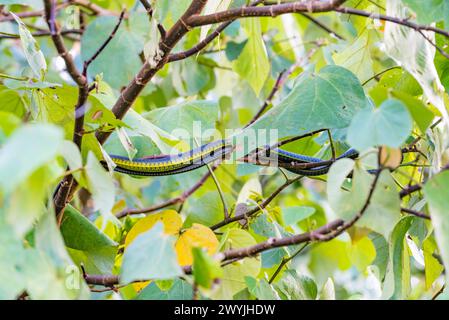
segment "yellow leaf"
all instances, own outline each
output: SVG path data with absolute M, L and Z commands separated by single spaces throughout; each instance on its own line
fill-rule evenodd
M 401 164 L 402 160 L 402 153 L 400 149 L 398 148 L 391 148 L 384 146 L 383 146 L 380 151 L 380 162 L 384 167 L 392 169 L 395 169 Z
M 182 220 L 179 214 L 174 210 L 166 210 L 155 214 L 151 214 L 140 220 L 132 227 L 127 236 L 125 242 L 125 248 L 140 234 L 145 232 L 149 230 L 159 221 L 163 222 L 164 228 L 164 233 L 170 235 L 174 235 L 178 234 L 181 228 L 182 224 Z
M 199 224 L 193 224 L 190 228 L 186 229 L 180 236 L 177 241 L 175 245 L 175 249 L 178 257 L 178 261 L 181 266 L 191 265 L 193 261 L 192 249 L 195 247 L 199 247 L 205 250 L 210 255 L 214 254 L 217 250 L 219 243 L 215 235 L 211 229 L 203 225 Z
M 164 228 L 164 233 L 171 235 L 177 235 L 181 228 L 182 224 L 182 220 L 179 214 L 174 210 L 166 210 L 155 214 L 151 214 L 140 220 L 132 227 L 127 236 L 125 240 L 125 248 L 139 235 L 149 230 L 159 221 L 163 222 Z M 150 281 L 146 281 L 142 282 L 137 282 L 132 284 L 133 288 L 138 292 L 140 291 L 150 283 Z

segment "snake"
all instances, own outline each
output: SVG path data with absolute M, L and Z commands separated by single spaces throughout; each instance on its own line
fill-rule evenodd
M 155 155 L 132 159 L 125 156 L 115 155 L 111 154 L 109 155 L 115 166 L 114 170 L 121 173 L 139 176 L 161 176 L 172 175 L 194 170 L 213 162 L 219 159 L 223 159 L 234 150 L 233 144 L 225 140 L 217 140 L 192 149 L 188 151 L 175 154 Z M 276 159 L 277 167 L 283 167 L 287 170 L 294 173 L 305 176 L 317 176 L 326 174 L 329 170 L 331 164 L 325 164 L 312 168 L 296 168 L 290 164 L 300 163 L 304 164 L 325 162 L 325 160 L 288 151 L 277 148 L 271 149 L 265 146 L 264 152 L 256 151 L 256 158 L 259 159 L 271 160 Z M 354 159 L 358 157 L 358 153 L 355 149 L 350 149 L 335 159 L 350 158 Z

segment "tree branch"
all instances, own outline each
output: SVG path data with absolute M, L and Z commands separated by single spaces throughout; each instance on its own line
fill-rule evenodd
M 122 10 L 117 23 L 113 29 L 109 36 L 105 41 L 92 56 L 88 60 L 84 61 L 83 72 L 83 74 L 86 78 L 87 74 L 87 70 L 89 66 L 101 53 L 107 46 L 114 37 L 120 26 L 124 17 L 126 10 L 125 8 L 124 10 Z
M 236 19 L 234 19 L 223 23 L 218 27 L 204 39 L 197 44 L 192 48 L 182 52 L 171 54 L 169 55 L 168 62 L 172 62 L 180 60 L 185 59 L 199 52 L 203 49 L 222 33 L 221 32 L 225 30 L 229 25 L 233 23 Z M 253 7 L 263 2 L 263 0 L 258 0 L 251 3 L 248 7 Z
M 275 17 L 279 15 L 290 13 L 313 12 L 326 12 L 331 11 L 342 4 L 347 0 L 329 0 L 325 2 L 317 0 L 313 0 L 306 2 L 295 2 L 278 4 L 258 7 L 245 7 L 237 8 L 206 15 L 192 15 L 186 22 L 189 27 L 195 27 L 212 24 L 233 20 L 238 18 L 257 17 Z
M 408 27 L 413 29 L 417 31 L 421 30 L 422 31 L 431 31 L 439 34 L 449 38 L 449 32 L 432 26 L 418 24 L 408 20 L 389 16 L 382 14 L 374 13 L 352 8 L 344 7 L 336 7 L 334 11 L 346 14 L 352 15 L 356 15 L 366 17 L 372 19 L 376 19 L 390 22 Z
M 299 176 L 287 181 L 277 189 L 266 199 L 259 205 L 243 213 L 226 219 L 210 227 L 213 231 L 214 230 L 218 229 L 226 225 L 236 221 L 245 220 L 262 210 L 266 208 L 274 199 L 280 193 L 289 186 L 303 178 L 303 176 Z
M 117 218 L 121 218 L 125 216 L 130 215 L 146 213 L 150 213 L 164 208 L 172 205 L 185 203 L 186 199 L 188 198 L 202 186 L 211 175 L 211 173 L 219 166 L 217 164 L 211 167 L 211 171 L 207 171 L 199 181 L 189 189 L 185 191 L 179 196 L 168 200 L 160 204 L 144 208 L 138 209 L 126 209 L 122 211 L 116 215 Z

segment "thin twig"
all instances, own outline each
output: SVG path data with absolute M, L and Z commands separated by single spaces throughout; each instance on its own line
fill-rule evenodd
M 287 258 L 283 258 L 281 262 L 278 267 L 268 281 L 270 285 L 275 279 L 285 265 L 293 259 L 303 251 L 303 250 L 311 243 L 307 242 L 294 253 L 294 254 Z
M 211 173 L 209 170 L 197 183 L 187 190 L 183 192 L 180 196 L 170 199 L 160 204 L 144 208 L 138 209 L 127 209 L 122 211 L 116 215 L 117 218 L 121 218 L 128 215 L 140 214 L 145 213 L 149 213 L 177 204 L 181 204 L 185 202 L 188 197 L 189 197 L 201 187 L 211 175 Z M 210 168 L 213 172 L 219 166 L 216 164 Z
M 431 217 L 428 215 L 424 213 L 414 210 L 406 208 L 401 208 L 401 211 L 405 213 L 413 215 L 424 219 L 431 220 Z
M 300 13 L 301 15 L 309 20 L 317 26 L 330 34 L 341 40 L 345 40 L 346 39 L 335 31 L 330 28 L 323 23 L 319 21 L 319 20 L 308 14 L 303 12 L 304 13 Z
M 86 76 L 89 65 L 100 55 L 114 37 L 120 26 L 126 12 L 126 9 L 123 9 L 120 15 L 117 23 L 108 37 L 104 42 L 90 58 L 84 61 L 83 71 L 83 75 Z

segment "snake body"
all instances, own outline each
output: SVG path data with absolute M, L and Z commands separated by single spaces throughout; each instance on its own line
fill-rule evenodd
M 160 176 L 177 174 L 193 170 L 219 159 L 223 158 L 232 151 L 233 147 L 232 145 L 223 140 L 212 142 L 186 152 L 175 154 L 161 155 L 138 158 L 131 160 L 127 157 L 115 155 L 110 155 L 110 157 L 116 165 L 114 169 L 115 171 L 131 175 L 148 176 Z
M 223 159 L 225 156 L 233 151 L 233 145 L 225 140 L 218 140 L 193 149 L 189 151 L 175 154 L 150 156 L 131 160 L 127 157 L 116 155 L 110 155 L 110 157 L 116 165 L 114 170 L 121 173 L 140 176 L 160 176 L 177 174 L 193 170 L 219 159 Z M 257 151 L 256 158 L 259 159 L 271 160 L 276 159 L 277 166 L 283 167 L 287 170 L 300 175 L 309 176 L 317 176 L 325 174 L 328 172 L 331 164 L 305 169 L 292 167 L 291 163 L 319 163 L 325 161 L 322 159 L 308 156 L 287 151 L 277 148 L 271 150 L 268 148 L 266 153 L 262 151 Z M 336 159 L 349 158 L 354 158 L 358 157 L 358 152 L 351 148 Z

